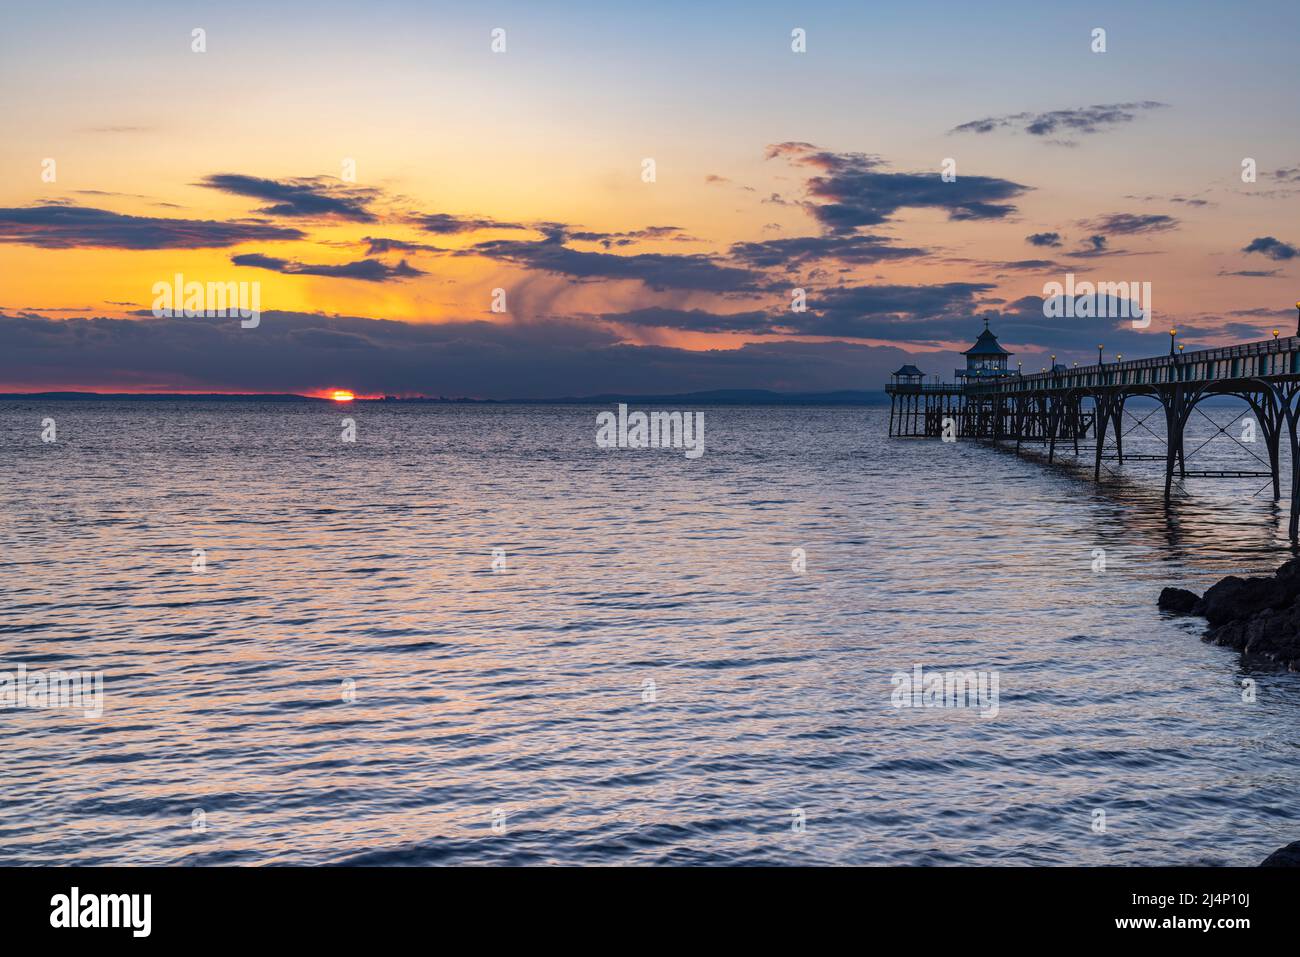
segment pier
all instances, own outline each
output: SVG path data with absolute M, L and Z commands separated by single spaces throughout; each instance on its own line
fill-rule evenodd
M 967 369 L 956 370 L 956 383 L 925 382 L 919 369 L 907 364 L 892 375 L 885 391 L 890 395 L 889 435 L 964 439 L 1042 447 L 1050 464 L 1067 445 L 1074 455 L 1092 451 L 1094 480 L 1100 481 L 1103 461 L 1152 460 L 1164 462 L 1164 497 L 1168 503 L 1175 479 L 1259 477 L 1270 481 L 1274 500 L 1280 500 L 1284 486 L 1280 472 L 1280 449 L 1284 438 L 1290 453 L 1290 539 L 1300 541 L 1300 324 L 1294 336 L 1279 337 L 1227 347 L 1186 352 L 1175 345 L 1176 331 L 1170 331 L 1170 353 L 1164 356 L 1103 362 L 1088 366 L 1067 367 L 1054 361 L 1045 372 L 1027 374 L 1006 368 L 1010 354 L 999 345 L 987 326 L 967 353 Z M 1191 469 L 1184 437 L 1187 425 L 1198 404 L 1214 395 L 1240 398 L 1254 414 L 1266 456 L 1258 456 L 1260 470 Z M 1160 404 L 1145 415 L 1141 423 L 1163 410 L 1163 454 L 1126 457 L 1123 446 L 1125 403 L 1135 397 L 1153 398 Z

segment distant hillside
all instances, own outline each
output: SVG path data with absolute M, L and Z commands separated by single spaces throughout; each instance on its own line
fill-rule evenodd
M 581 397 L 567 397 L 537 401 L 527 400 L 532 404 L 566 404 L 605 405 L 624 402 L 629 405 L 877 405 L 887 403 L 888 399 L 883 391 L 869 391 L 846 390 L 811 393 L 786 393 L 767 390 L 739 390 L 731 389 L 660 395 L 631 395 L 605 394 Z
M 609 405 L 624 403 L 630 405 L 737 405 L 789 406 L 794 405 L 842 406 L 880 405 L 888 402 L 885 393 L 851 390 L 811 393 L 785 393 L 767 390 L 713 390 L 676 394 L 654 395 L 631 395 L 609 394 L 559 398 L 498 400 L 465 398 L 421 397 L 406 398 L 387 396 L 380 399 L 355 399 L 359 405 L 373 402 L 403 404 L 442 403 L 446 404 Z M 102 401 L 106 400 L 231 402 L 239 401 L 332 403 L 333 399 L 292 394 L 145 394 L 70 392 L 0 393 L 0 399 Z

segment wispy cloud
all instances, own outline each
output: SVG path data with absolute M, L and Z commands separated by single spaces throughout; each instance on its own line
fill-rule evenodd
M 219 173 L 206 176 L 198 185 L 232 194 L 254 198 L 271 203 L 259 211 L 264 214 L 285 217 L 334 218 L 359 222 L 373 222 L 377 218 L 365 208 L 365 202 L 377 195 L 377 191 L 333 185 L 321 177 L 301 178 L 283 181 L 232 173 Z
M 1087 228 L 1103 233 L 1127 235 L 1168 231 L 1179 227 L 1179 221 L 1173 217 L 1161 214 L 1137 214 L 1120 212 L 1108 214 L 1083 222 Z
M 927 254 L 923 248 L 896 246 L 890 237 L 854 234 L 822 236 L 793 237 L 733 244 L 730 249 L 731 257 L 750 266 L 762 268 L 783 266 L 789 268 L 823 260 L 831 260 L 846 264 L 863 265 L 885 261 L 918 257 Z
M 262 223 L 175 219 L 133 216 L 95 208 L 67 205 L 43 205 L 31 207 L 0 209 L 0 242 L 54 249 L 90 248 L 112 248 L 132 250 L 222 248 L 252 241 L 295 240 L 305 238 L 300 230 Z
M 362 241 L 367 244 L 367 255 L 383 254 L 394 251 L 411 251 L 443 253 L 449 251 L 441 247 L 409 241 L 379 237 L 363 237 Z
M 411 220 L 414 225 L 427 232 L 443 235 L 447 235 L 492 229 L 517 230 L 524 230 L 532 228 L 523 224 L 499 221 L 489 217 L 473 216 L 465 216 L 443 213 L 417 215 Z
M 1003 129 L 1016 129 L 1033 136 L 1042 137 L 1064 134 L 1094 135 L 1131 122 L 1144 112 L 1169 107 L 1164 103 L 1148 100 L 1062 109 L 1043 112 L 1025 112 L 987 117 L 963 123 L 950 130 L 949 134 L 970 133 L 985 134 Z
M 256 253 L 232 256 L 231 261 L 235 265 L 265 269 L 289 275 L 303 275 L 377 282 L 397 280 L 423 275 L 423 271 L 410 266 L 404 259 L 394 267 L 373 258 L 341 264 L 308 264 Z
M 530 269 L 578 279 L 638 280 L 651 289 L 680 289 L 710 291 L 722 293 L 755 289 L 763 279 L 763 274 L 721 263 L 714 257 L 702 254 L 682 255 L 643 253 L 625 255 L 577 250 L 564 245 L 564 234 L 557 232 L 540 241 L 486 241 L 460 251 L 456 255 L 477 255 Z

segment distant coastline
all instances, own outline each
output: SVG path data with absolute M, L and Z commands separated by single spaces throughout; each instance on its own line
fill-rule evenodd
M 785 393 L 766 390 L 712 390 L 674 394 L 606 394 L 535 399 L 486 399 L 462 397 L 409 397 L 387 396 L 375 398 L 358 397 L 350 402 L 364 404 L 472 404 L 495 405 L 607 405 L 613 403 L 649 405 L 820 406 L 880 406 L 889 403 L 884 391 L 845 390 L 811 393 L 807 392 Z M 108 400 L 155 401 L 181 400 L 222 402 L 227 401 L 294 402 L 338 404 L 330 397 L 293 394 L 159 393 L 107 393 L 68 391 L 64 392 L 0 393 L 0 400 L 103 401 Z

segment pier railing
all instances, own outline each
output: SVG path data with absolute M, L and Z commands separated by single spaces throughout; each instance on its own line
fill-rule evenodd
M 889 382 L 884 389 L 888 394 L 934 394 L 957 395 L 962 393 L 963 387 L 960 383 L 901 383 Z
M 962 388 L 965 395 L 991 395 L 1107 387 L 1156 385 L 1277 376 L 1300 376 L 1300 337 L 1291 336 L 1226 347 L 1155 357 L 1076 367 L 1065 371 L 1010 375 L 993 381 L 967 382 Z

